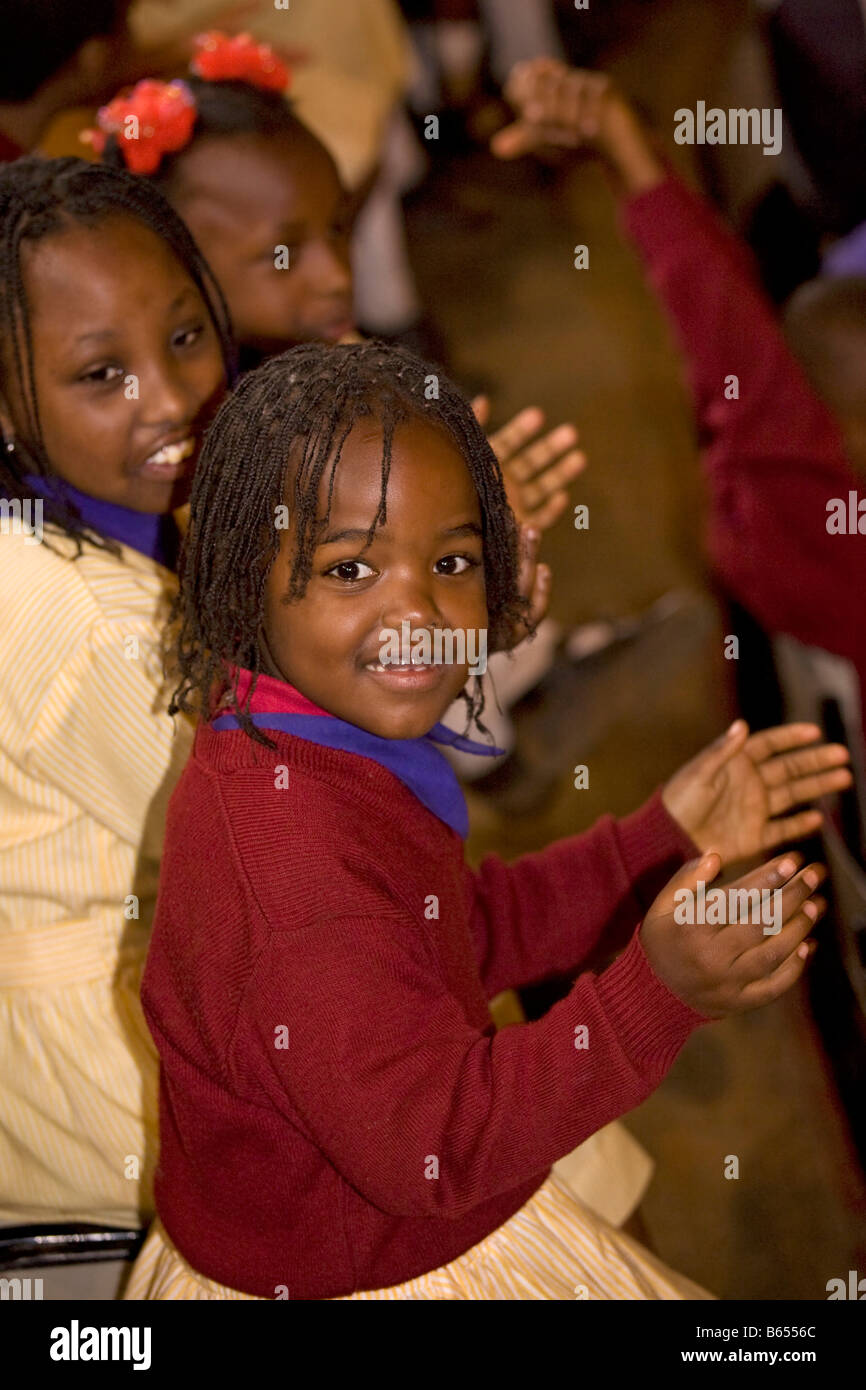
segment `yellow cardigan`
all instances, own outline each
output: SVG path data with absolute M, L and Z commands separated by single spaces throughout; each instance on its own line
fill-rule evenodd
M 138 985 L 154 908 L 167 801 L 192 746 L 192 724 L 169 718 L 159 645 L 176 579 L 164 567 L 125 546 L 119 559 L 88 545 L 79 560 L 66 537 L 51 538 L 61 555 L 8 528 L 0 537 L 0 1056 L 0 1222 L 71 1220 L 141 1223 L 151 1215 L 156 1141 L 157 1058 L 138 1003 Z

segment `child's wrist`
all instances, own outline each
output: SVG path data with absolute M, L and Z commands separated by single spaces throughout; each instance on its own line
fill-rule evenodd
M 617 95 L 611 98 L 598 138 L 598 149 L 627 194 L 632 195 L 646 191 L 664 180 L 666 173 L 665 167 L 650 137 L 637 114 L 624 97 Z

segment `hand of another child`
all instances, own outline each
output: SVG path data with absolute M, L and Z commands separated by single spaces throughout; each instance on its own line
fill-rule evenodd
M 491 150 L 500 159 L 513 159 L 547 146 L 574 148 L 594 143 L 603 134 L 609 108 L 622 100 L 611 79 L 604 73 L 572 68 L 557 60 L 549 58 L 537 58 L 516 64 L 509 75 L 503 93 L 519 119 L 492 137 Z
M 540 531 L 546 530 L 558 520 L 568 505 L 570 484 L 586 468 L 586 455 L 575 447 L 579 437 L 576 427 L 566 423 L 544 434 L 545 415 L 539 408 L 531 407 L 520 412 L 499 430 L 487 437 L 502 470 L 508 501 L 519 524 L 532 526 Z M 489 400 L 482 395 L 472 401 L 473 411 L 480 425 L 486 429 L 490 412 Z
M 790 854 L 764 865 L 717 891 L 708 887 L 721 868 L 719 855 L 709 854 L 684 866 L 656 898 L 640 929 L 641 944 L 655 975 L 683 1002 L 706 1017 L 717 1018 L 759 1007 L 779 997 L 799 978 L 814 946 L 805 940 L 826 907 L 824 899 L 812 895 L 826 873 L 822 865 L 812 864 L 798 872 L 800 857 Z M 724 896 L 728 911 L 709 910 L 706 899 L 716 891 Z M 774 911 L 757 913 L 746 898 L 731 895 L 751 890 L 753 899 Z M 771 935 L 764 931 L 769 919 L 774 923 Z
M 738 719 L 727 732 L 676 773 L 663 789 L 662 798 L 668 811 L 702 851 L 714 850 L 726 865 L 769 851 L 788 841 L 805 838 L 820 828 L 824 816 L 818 810 L 804 810 L 788 816 L 790 809 L 852 785 L 849 751 L 842 745 L 817 744 L 822 732 L 816 725 L 801 723 L 782 725 L 750 736 L 747 723 Z
M 535 527 L 522 527 L 520 533 L 520 568 L 518 582 L 519 593 L 528 603 L 528 610 L 524 618 L 516 623 L 505 639 L 498 642 L 495 650 L 511 650 L 524 640 L 538 625 L 547 613 L 552 585 L 552 571 L 546 563 L 539 564 L 537 558 L 540 541 L 540 533 Z

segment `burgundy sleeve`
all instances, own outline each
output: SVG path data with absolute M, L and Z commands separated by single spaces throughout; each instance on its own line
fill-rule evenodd
M 470 875 L 471 927 L 484 988 L 489 999 L 504 988 L 518 988 L 549 976 L 574 974 L 590 954 L 600 949 L 610 952 L 624 945 L 663 886 L 687 859 L 699 857 L 700 852 L 665 810 L 659 790 L 642 809 L 619 821 L 607 815 L 586 833 L 559 841 L 539 853 L 528 855 L 509 865 L 494 855 L 484 859 L 476 875 Z
M 684 352 L 703 450 L 703 469 L 710 497 L 710 555 L 726 589 L 771 631 L 782 631 L 845 656 L 866 670 L 866 637 L 861 610 L 866 578 L 866 549 L 860 536 L 827 532 L 828 503 L 858 487 L 837 425 L 811 387 L 785 341 L 772 306 L 759 285 L 750 254 L 704 201 L 673 175 L 657 187 L 628 201 L 622 209 L 623 226 L 644 260 L 649 277 Z
M 531 1179 L 607 1123 L 642 1102 L 661 1081 L 687 1037 L 705 1020 L 673 996 L 653 973 L 636 935 L 618 961 L 602 974 L 580 976 L 568 996 L 538 1022 L 495 1031 L 474 1027 L 446 986 L 417 923 L 383 904 L 383 911 L 275 933 L 257 961 L 233 1046 L 234 1059 L 280 1113 L 307 1134 L 347 1182 L 383 1212 L 398 1216 L 461 1217 L 474 1206 Z M 275 1028 L 288 1028 L 288 1047 L 274 1047 Z

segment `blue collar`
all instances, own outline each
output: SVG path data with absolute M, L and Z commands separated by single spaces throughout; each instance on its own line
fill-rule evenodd
M 463 793 L 453 768 L 434 744 L 444 744 L 462 751 L 484 756 L 501 756 L 501 750 L 476 743 L 438 724 L 422 738 L 401 740 L 381 738 L 333 716 L 279 712 L 251 713 L 252 723 L 258 728 L 277 730 L 289 733 L 313 743 L 366 757 L 382 765 L 416 795 L 423 805 L 464 839 L 469 833 L 468 813 Z M 210 726 L 217 731 L 240 728 L 236 715 L 219 715 Z
M 172 513 L 160 514 L 144 513 L 99 499 L 80 491 L 65 480 L 54 475 L 50 476 L 27 475 L 24 480 L 34 493 L 46 499 L 69 501 L 78 509 L 84 522 L 98 534 L 122 543 L 152 559 L 169 570 L 176 570 L 180 539 L 178 528 Z

